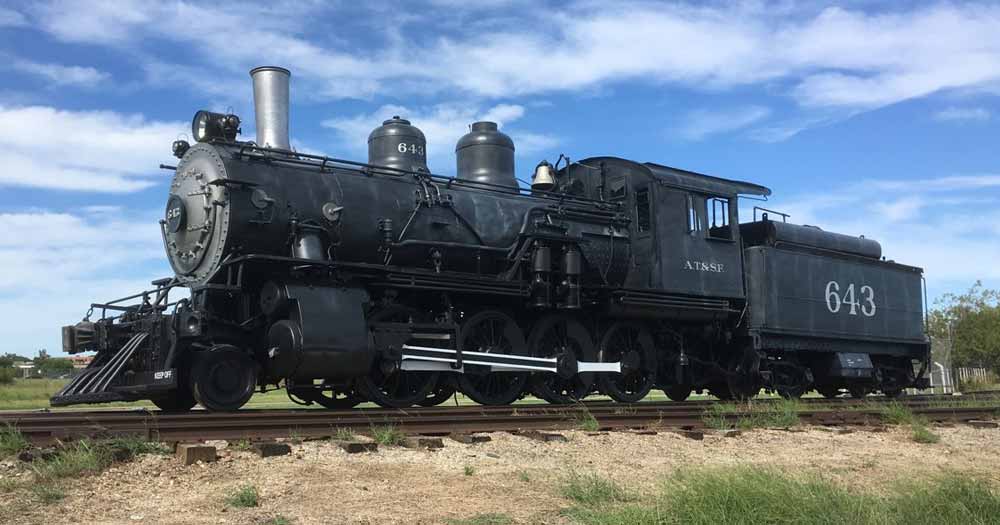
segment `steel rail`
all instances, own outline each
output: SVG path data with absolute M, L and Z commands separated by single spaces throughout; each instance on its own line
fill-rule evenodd
M 373 426 L 391 425 L 411 434 L 442 434 L 456 432 L 472 432 L 569 429 L 583 427 L 583 421 L 592 417 L 603 430 L 658 427 L 700 428 L 705 426 L 703 419 L 709 406 L 718 402 L 699 401 L 682 403 L 662 402 L 645 402 L 630 404 L 592 402 L 573 405 L 551 405 L 475 406 L 386 409 L 317 410 L 311 409 L 269 409 L 219 413 L 196 410 L 186 413 L 168 413 L 147 410 L 27 412 L 0 413 L 0 425 L 11 424 L 32 441 L 41 444 L 57 441 L 120 435 L 140 435 L 152 440 L 181 441 L 214 439 L 311 438 L 332 436 L 339 428 L 358 433 L 370 432 Z M 824 425 L 880 424 L 883 416 L 883 406 L 871 400 L 859 401 L 846 400 L 832 403 L 828 400 L 802 403 L 798 416 L 805 422 Z M 932 421 L 962 421 L 1000 416 L 1000 400 L 987 406 L 935 406 L 943 401 L 940 396 L 899 401 L 912 411 Z M 720 415 L 734 424 L 742 415 L 738 413 L 724 413 Z M 770 400 L 754 401 L 754 406 L 769 406 Z M 746 404 L 731 406 L 738 411 Z

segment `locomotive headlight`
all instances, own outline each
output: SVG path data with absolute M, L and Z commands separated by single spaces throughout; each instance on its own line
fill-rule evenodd
M 238 116 L 231 114 L 222 114 L 201 110 L 196 113 L 192 123 L 192 135 L 197 142 L 205 142 L 214 139 L 234 140 L 240 131 L 240 120 Z
M 219 126 L 220 115 L 203 110 L 196 113 L 192 124 L 192 135 L 197 142 L 204 142 L 212 138 L 221 137 L 221 130 Z

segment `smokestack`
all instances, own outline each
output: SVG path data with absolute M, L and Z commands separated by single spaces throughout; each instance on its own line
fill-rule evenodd
M 290 150 L 289 133 L 289 83 L 290 71 L 281 67 L 269 66 L 253 68 L 250 72 L 253 81 L 254 103 L 256 126 L 256 142 L 262 146 Z

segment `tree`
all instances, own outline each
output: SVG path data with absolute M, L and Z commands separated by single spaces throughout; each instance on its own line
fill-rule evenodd
M 1000 291 L 984 288 L 981 282 L 977 281 L 966 294 L 946 294 L 936 301 L 935 308 L 929 315 L 929 325 L 931 336 L 937 340 L 950 342 L 951 354 L 954 366 L 974 366 L 988 368 L 1000 373 Z

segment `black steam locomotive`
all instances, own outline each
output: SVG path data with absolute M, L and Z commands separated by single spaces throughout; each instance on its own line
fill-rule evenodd
M 813 388 L 831 398 L 845 390 L 857 398 L 875 390 L 894 397 L 908 387 L 926 387 L 929 350 L 923 315 L 922 270 L 883 259 L 878 242 L 787 223 L 786 216 L 754 208 L 754 221 L 739 224 L 737 198 L 770 195 L 766 187 L 608 156 L 537 164 L 529 189 L 515 179 L 513 141 L 491 122 L 476 122 L 456 146 L 457 176 L 449 179 L 427 171 L 425 136 L 407 121 L 394 116 L 370 134 L 368 162 L 360 163 L 291 151 L 288 140 L 288 70 L 268 67 L 253 69 L 257 142 L 238 142 L 239 117 L 199 111 L 191 129 L 198 143 L 174 142 L 177 164 L 161 226 L 164 246 L 176 275 L 154 282 L 155 290 L 92 307 L 84 321 L 62 329 L 65 352 L 97 351 L 91 366 L 52 398 L 52 405 L 150 399 L 163 410 L 186 410 L 198 403 L 211 410 L 237 410 L 257 391 L 283 386 L 295 402 L 349 408 L 367 400 L 388 407 L 438 404 L 458 391 L 482 404 L 508 404 L 529 393 L 553 403 L 567 403 L 598 392 L 621 402 L 637 401 L 656 387 L 678 402 L 704 389 L 721 399 L 749 398 L 764 388 L 794 398 Z M 170 294 L 185 287 L 190 294 L 175 301 Z

